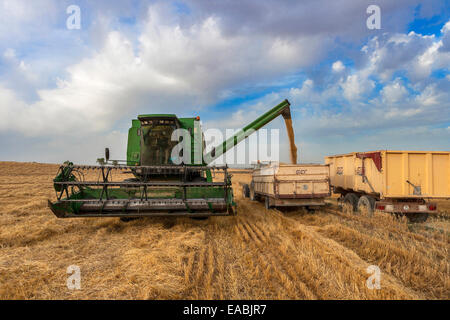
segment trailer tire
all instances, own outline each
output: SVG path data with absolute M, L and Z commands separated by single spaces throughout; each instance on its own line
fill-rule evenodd
M 311 206 L 306 206 L 305 208 L 308 213 L 313 214 L 315 213 L 317 209 L 315 208 L 309 207 Z
M 358 201 L 357 208 L 359 214 L 364 214 L 370 217 L 373 217 L 375 205 L 375 199 L 369 196 L 364 196 L 361 196 Z
M 249 197 L 251 201 L 256 201 L 257 199 L 257 195 L 255 193 L 254 189 L 254 185 L 252 182 L 249 188 Z
M 343 202 L 343 213 L 351 214 L 355 214 L 357 210 L 358 200 L 359 200 L 357 195 L 353 193 L 349 193 L 345 195 Z
M 409 222 L 415 223 L 419 223 L 424 222 L 428 219 L 429 214 L 426 212 L 422 212 L 418 213 L 412 213 L 406 214 L 407 218 L 408 218 Z
M 250 196 L 250 189 L 248 184 L 244 184 L 242 188 L 243 198 L 249 198 Z
M 270 199 L 267 195 L 265 198 L 265 207 L 267 210 L 271 209 L 272 206 L 270 204 Z
M 120 221 L 122 222 L 126 222 L 124 223 L 139 219 L 138 217 L 120 217 Z

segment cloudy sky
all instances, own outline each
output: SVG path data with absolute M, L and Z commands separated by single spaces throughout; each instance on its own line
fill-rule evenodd
M 0 160 L 33 161 L 58 163 L 68 159 L 81 163 L 92 163 L 103 154 L 104 147 L 110 146 L 113 158 L 125 159 L 127 132 L 132 118 L 141 113 L 174 113 L 180 116 L 200 116 L 205 128 L 239 128 L 284 99 L 290 99 L 300 162 L 323 162 L 323 155 L 377 149 L 450 150 L 450 6 L 448 1 L 423 1 L 405 0 L 387 1 L 335 0 L 283 1 L 253 0 L 117 1 L 0 0 Z M 367 6 L 377 4 L 381 10 L 381 30 L 367 29 Z M 71 4 L 80 7 L 81 29 L 67 29 L 67 9 Z M 282 120 L 277 120 L 268 128 L 281 128 L 281 160 L 288 160 L 287 143 Z

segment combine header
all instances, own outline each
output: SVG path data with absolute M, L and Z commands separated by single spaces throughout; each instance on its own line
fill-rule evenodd
M 105 149 L 105 159 L 98 159 L 99 165 L 76 165 L 66 161 L 60 168 L 53 182 L 57 200 L 56 202 L 49 201 L 49 207 L 58 218 L 77 217 L 120 217 L 124 219 L 147 216 L 183 216 L 200 217 L 226 215 L 233 215 L 237 212 L 227 166 L 209 166 L 209 164 L 251 134 L 280 115 L 290 120 L 290 103 L 285 100 L 251 123 L 222 144 L 212 149 L 208 154 L 204 154 L 205 144 L 199 118 L 179 118 L 170 114 L 153 114 L 141 115 L 134 119 L 128 134 L 127 161 L 109 160 L 109 149 Z M 131 173 L 134 177 L 117 182 L 111 177 L 116 173 Z M 219 179 L 212 179 L 219 174 Z M 86 177 L 98 177 L 92 179 Z

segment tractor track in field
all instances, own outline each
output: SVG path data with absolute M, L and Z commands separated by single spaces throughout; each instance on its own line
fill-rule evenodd
M 407 226 L 404 222 L 399 224 L 397 218 L 386 216 L 382 219 L 383 224 L 377 224 L 377 218 L 371 218 L 355 214 L 351 215 L 345 214 L 338 210 L 329 208 L 325 208 L 323 212 L 329 213 L 342 219 L 360 224 L 364 228 L 368 230 L 378 229 L 384 232 L 389 232 L 398 235 L 402 237 L 406 237 L 412 240 L 435 246 L 446 246 L 450 244 L 450 239 L 445 233 L 442 235 L 442 239 L 430 238 L 418 233 L 414 233 L 408 230 Z M 420 227 L 420 224 L 417 225 Z
M 326 234 L 322 232 L 320 227 L 310 226 L 303 224 L 297 225 L 297 230 L 290 230 L 291 223 L 286 221 L 293 220 L 298 221 L 297 217 L 285 217 L 282 212 L 275 210 L 282 216 L 282 220 L 287 224 L 286 229 L 300 241 L 306 237 L 313 239 L 315 248 L 321 248 L 320 252 L 325 252 L 331 248 L 325 256 L 328 257 L 322 262 L 327 266 L 346 266 L 342 272 L 344 279 L 343 283 L 350 278 L 358 278 L 358 273 L 361 280 L 366 279 L 365 269 L 372 263 L 364 256 L 359 255 L 357 250 L 355 250 L 355 246 L 347 246 L 347 243 L 340 242 Z M 403 281 L 393 274 L 385 275 L 385 281 L 388 293 L 397 296 L 401 293 L 406 293 L 404 297 L 419 299 L 424 297 L 414 289 L 418 288 L 412 288 L 403 283 Z M 375 294 L 374 297 L 383 298 L 387 296 L 378 295 L 373 290 L 369 294 Z M 313 283 L 321 282 L 319 281 L 320 274 L 316 273 L 317 277 Z M 312 266 L 308 271 L 314 274 L 314 269 Z M 308 259 L 303 262 L 307 265 L 312 259 Z M 361 291 L 367 290 L 364 286 Z M 323 269 L 325 275 L 327 268 Z
M 278 274 L 278 277 L 286 282 L 285 277 L 287 276 L 289 280 L 294 284 L 295 290 L 301 295 L 296 295 L 297 298 L 316 299 L 321 298 L 320 292 L 314 290 L 312 286 L 308 285 L 308 280 L 301 262 L 299 261 L 297 256 L 290 247 L 284 246 L 281 242 L 282 240 L 279 234 L 269 234 L 269 231 L 265 228 L 261 227 L 261 222 L 252 223 L 248 218 L 243 224 L 261 241 L 258 244 L 260 251 L 265 252 L 266 256 L 269 255 L 272 261 L 272 265 Z M 270 223 L 270 221 L 265 221 L 265 223 Z M 289 242 L 293 242 L 291 237 Z M 282 268 L 278 268 L 279 265 Z
M 393 233 L 399 233 L 399 229 L 391 228 L 387 225 L 382 226 L 391 231 L 385 232 L 386 238 L 382 240 L 371 235 L 372 230 L 363 225 L 351 228 L 343 223 L 343 220 L 338 220 L 313 227 L 316 231 L 327 238 L 331 239 L 355 253 L 363 260 L 376 265 L 380 266 L 383 272 L 397 279 L 403 286 L 411 289 L 414 293 L 425 292 L 430 295 L 436 297 L 449 296 L 446 292 L 450 285 L 448 264 L 444 263 L 438 264 L 432 258 L 444 261 L 448 261 L 448 252 L 443 254 L 433 247 L 429 247 L 423 248 L 417 245 L 413 247 L 407 245 L 412 239 L 417 240 L 424 240 L 424 237 L 409 233 L 401 233 L 408 239 L 396 239 L 397 241 L 390 241 L 389 237 L 392 237 Z M 357 216 L 347 216 L 338 211 L 329 209 L 324 211 L 355 221 L 359 221 L 365 217 Z M 445 244 L 430 238 L 431 242 L 440 246 Z M 323 220 L 323 216 L 318 218 Z
M 437 297 L 444 294 L 444 287 L 448 280 L 444 278 L 446 270 L 443 270 L 429 259 L 416 252 L 411 252 L 403 248 L 378 240 L 354 230 L 341 226 L 337 228 L 334 226 L 328 226 L 318 230 L 322 235 L 326 236 L 351 250 L 364 260 L 372 264 L 379 266 L 383 273 L 391 275 L 400 281 L 405 287 L 409 287 L 416 291 L 424 291 Z
M 450 278 L 448 264 L 442 263 L 436 263 L 436 258 L 448 261 L 448 251 L 443 254 L 435 248 L 439 247 L 445 247 L 444 242 L 432 239 L 406 231 L 401 232 L 400 229 L 384 224 L 382 230 L 386 235 L 386 229 L 388 232 L 385 239 L 374 238 L 370 233 L 370 229 L 363 225 L 364 228 L 353 228 L 343 225 L 336 226 L 331 224 L 318 228 L 318 232 L 333 239 L 357 253 L 360 257 L 377 265 L 386 273 L 397 278 L 405 286 L 413 289 L 418 292 L 422 291 L 434 297 L 449 296 L 448 289 L 450 286 Z M 360 221 L 368 218 L 367 217 L 355 216 L 349 216 L 335 210 L 325 210 L 329 213 L 335 214 L 342 218 Z M 413 239 L 420 244 L 413 247 L 408 245 Z M 399 222 L 392 220 L 394 225 Z M 395 243 L 392 239 L 398 240 Z M 397 238 L 392 236 L 397 234 Z M 420 246 L 425 243 L 425 247 Z M 382 226 L 375 226 L 379 228 Z
M 290 282 L 299 284 L 296 290 L 302 293 L 303 298 L 307 297 L 311 299 L 324 299 L 334 297 L 345 299 L 347 296 L 345 291 L 351 292 L 352 288 L 346 284 L 346 281 L 356 276 L 361 279 L 361 284 L 365 284 L 364 280 L 366 279 L 365 268 L 369 264 L 358 256 L 351 250 L 343 246 L 332 239 L 328 239 L 309 227 L 303 225 L 299 230 L 289 230 L 290 218 L 283 216 L 278 210 L 269 210 L 268 213 L 273 218 L 277 219 L 283 223 L 289 232 L 283 234 L 283 238 L 288 234 L 290 235 L 287 245 L 276 247 L 264 246 L 271 250 L 265 259 L 271 261 L 272 265 L 278 265 L 278 278 L 282 280 L 287 276 Z M 338 283 L 329 283 L 326 278 L 327 273 L 331 278 L 335 272 L 334 266 L 343 264 L 347 266 L 344 275 L 333 279 Z M 255 245 L 259 245 L 256 236 L 249 233 L 246 237 L 245 233 L 243 239 L 247 241 L 254 240 Z M 394 283 L 397 288 L 400 284 L 394 279 L 389 279 L 389 283 Z M 316 247 L 320 248 L 321 253 L 311 254 Z M 296 243 L 304 242 L 308 244 L 301 247 L 296 247 Z M 343 292 L 339 292 L 336 287 L 347 286 Z M 328 250 L 326 243 L 331 244 L 335 250 Z M 328 285 L 332 294 L 323 291 Z M 289 288 L 289 283 L 284 281 L 284 285 Z M 305 250 L 309 254 L 304 254 L 301 250 Z M 362 285 L 361 291 L 367 291 Z M 418 297 L 412 291 L 411 296 Z M 258 224 L 250 224 L 255 227 Z M 243 223 L 243 228 L 247 224 Z M 401 288 L 407 291 L 409 291 L 405 288 Z M 260 251 L 264 251 L 259 247 Z
M 276 243 L 279 247 L 279 251 L 274 250 L 272 253 L 276 259 L 282 263 L 283 269 L 288 275 L 292 281 L 298 285 L 298 290 L 304 298 L 311 299 L 316 299 L 320 297 L 320 293 L 316 291 L 316 293 L 306 282 L 306 278 L 304 274 L 304 270 L 295 258 L 296 256 L 295 254 L 288 252 L 288 250 L 279 246 L 280 242 Z M 252 230 L 254 234 L 258 236 L 262 243 L 261 246 L 263 248 L 270 243 L 270 239 L 275 237 L 270 237 L 264 229 L 264 228 L 259 227 L 257 223 L 253 224 L 246 222 L 245 225 Z
M 367 276 L 364 271 L 370 263 L 357 254 L 353 249 L 320 232 L 317 228 L 302 224 L 298 224 L 293 229 L 292 222 L 299 222 L 297 218 L 285 216 L 282 212 L 273 209 L 266 212 L 272 220 L 278 220 L 285 226 L 283 236 L 289 235 L 289 245 L 281 247 L 277 235 L 269 236 L 267 229 L 259 228 L 259 224 L 246 217 L 239 217 L 241 224 L 235 228 L 242 239 L 256 248 L 263 257 L 263 261 L 269 261 L 271 266 L 278 265 L 275 273 L 279 281 L 287 291 L 289 297 L 316 299 L 323 299 L 335 297 L 344 299 L 348 298 L 344 292 L 340 297 L 339 292 L 329 295 L 319 289 L 328 285 L 323 279 L 326 274 L 334 274 L 333 266 L 342 265 L 346 266 L 342 276 L 336 280 L 336 286 L 345 286 L 348 279 L 359 277 L 363 285 Z M 401 281 L 393 276 L 388 276 L 387 282 L 389 289 L 387 295 L 402 296 L 400 292 L 406 293 L 403 297 L 421 298 L 420 294 L 409 288 L 405 287 Z M 313 245 L 305 249 L 313 251 L 313 247 L 318 248 L 326 255 L 321 254 L 302 256 L 303 247 L 298 248 L 295 244 L 306 240 L 313 240 Z M 241 201 L 240 205 L 244 212 L 250 211 L 246 203 Z M 320 260 L 319 266 L 312 263 L 315 259 Z M 374 294 L 374 298 L 382 298 L 387 296 Z M 365 287 L 361 286 L 360 291 L 368 291 Z M 328 250 L 327 245 L 333 248 L 335 250 Z M 349 286 L 345 291 L 353 291 Z M 374 291 L 364 293 L 370 295 Z M 267 243 L 270 237 L 271 243 Z M 292 284 L 296 284 L 294 290 Z
M 204 242 L 205 245 L 198 250 L 189 252 L 187 260 L 184 264 L 183 269 L 184 270 L 183 274 L 186 287 L 186 294 L 193 299 L 214 299 L 213 284 L 217 285 L 217 280 L 219 276 L 218 268 L 217 247 L 216 243 L 210 236 L 206 235 Z
M 256 224 L 252 224 L 247 219 L 240 219 L 241 224 L 237 227 L 237 231 L 242 240 L 256 249 L 257 253 L 260 257 L 259 261 L 263 263 L 263 268 L 266 270 L 271 270 L 271 274 L 275 275 L 279 287 L 286 289 L 286 297 L 291 299 L 295 298 L 312 299 L 316 298 L 315 294 L 300 280 L 293 268 L 289 263 L 291 259 L 288 257 L 280 255 L 275 249 L 276 245 L 276 237 L 271 238 L 273 242 L 271 242 L 267 234 L 264 234 L 261 228 L 257 228 Z

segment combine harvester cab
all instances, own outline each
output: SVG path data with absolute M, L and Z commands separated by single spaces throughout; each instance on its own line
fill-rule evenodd
M 56 202 L 49 201 L 49 207 L 58 218 L 77 217 L 113 217 L 130 218 L 148 216 L 182 216 L 201 217 L 227 215 L 234 215 L 236 211 L 228 166 L 210 166 L 209 164 L 257 130 L 280 115 L 290 120 L 290 103 L 285 100 L 245 127 L 220 145 L 212 148 L 211 152 L 204 154 L 205 144 L 199 117 L 191 118 L 178 118 L 172 114 L 146 114 L 132 120 L 132 125 L 128 132 L 127 160 L 109 160 L 109 149 L 105 149 L 105 159 L 98 159 L 99 165 L 76 165 L 66 161 L 60 168 L 53 182 L 57 200 Z M 129 174 L 129 178 L 118 181 L 112 178 L 123 173 Z M 178 140 L 172 141 L 174 135 Z M 214 179 L 218 175 L 221 179 Z

